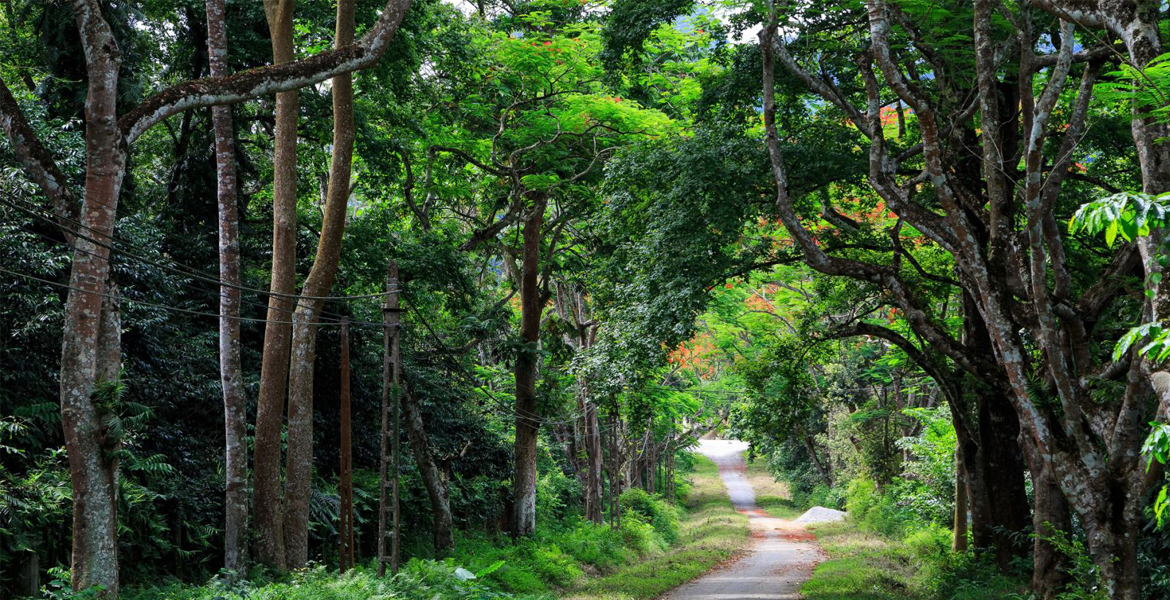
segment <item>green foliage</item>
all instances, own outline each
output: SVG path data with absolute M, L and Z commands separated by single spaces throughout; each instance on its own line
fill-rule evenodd
M 268 583 L 237 581 L 229 583 L 217 577 L 205 586 L 172 585 L 161 587 L 146 587 L 124 593 L 122 597 L 127 600 L 368 600 L 376 599 L 431 600 L 438 598 L 481 600 L 513 598 L 512 594 L 500 592 L 452 562 L 423 561 L 418 559 L 407 562 L 396 577 L 378 578 L 373 567 L 359 567 L 343 575 L 328 571 L 322 566 L 314 566 L 293 573 L 285 580 Z
M 867 529 L 889 536 L 897 536 L 902 533 L 908 519 L 899 511 L 891 494 L 880 492 L 874 482 L 862 479 L 850 481 L 846 489 L 846 510 L 850 520 Z
M 1022 597 L 1028 588 L 1026 574 L 1001 572 L 986 553 L 981 557 L 971 553 L 956 554 L 950 551 L 950 530 L 934 525 L 919 527 L 904 537 L 891 537 L 860 528 L 851 520 L 842 523 L 819 525 L 814 530 L 820 544 L 828 554 L 828 560 L 820 564 L 801 589 L 802 596 L 809 600 L 994 600 Z
M 748 541 L 747 517 L 736 512 L 730 504 L 714 463 L 698 455 L 695 459 L 695 470 L 691 477 L 693 485 L 683 501 L 684 510 L 679 520 L 679 543 L 663 552 L 641 558 L 596 578 L 587 578 L 568 598 L 630 598 L 636 600 L 648 600 L 659 597 L 667 591 L 692 579 L 727 560 Z M 651 528 L 643 523 L 642 528 Z
M 1071 564 L 1068 572 L 1072 580 L 1057 596 L 1057 600 L 1107 600 L 1110 596 L 1107 588 L 1102 585 L 1099 569 L 1090 557 L 1083 541 L 1065 532 L 1058 531 L 1042 539 L 1053 545 L 1057 551 L 1066 556 Z
M 653 496 L 638 487 L 624 491 L 620 498 L 621 504 L 627 512 L 624 518 L 639 518 L 650 524 L 658 536 L 669 545 L 674 543 L 678 540 L 679 532 L 679 514 L 677 509 L 663 500 Z
M 1114 102 L 1133 103 L 1142 109 L 1147 110 L 1158 119 L 1170 122 L 1170 52 L 1156 57 L 1146 65 L 1135 65 L 1128 61 L 1123 61 L 1118 70 L 1107 74 L 1115 80 L 1098 85 L 1100 95 Z
M 640 490 L 630 490 L 623 494 L 624 511 L 621 527 L 616 529 L 604 524 L 594 524 L 575 516 L 538 521 L 538 532 L 531 538 L 513 541 L 502 538 L 464 534 L 457 541 L 455 560 L 474 571 L 484 573 L 483 578 L 513 593 L 543 593 L 556 589 L 570 587 L 580 579 L 585 571 L 610 572 L 645 558 L 663 553 L 679 540 L 679 515 L 676 509 Z
M 44 600 L 93 600 L 100 597 L 101 587 L 95 586 L 79 591 L 73 591 L 71 580 L 71 572 L 63 567 L 51 567 L 48 571 L 49 581 L 39 589 Z
M 1156 462 L 1164 466 L 1170 461 L 1170 425 L 1155 422 L 1151 424 L 1152 430 L 1143 445 L 1142 452 L 1147 458 L 1147 472 Z M 1170 485 L 1164 485 L 1158 494 L 1153 507 L 1159 528 L 1164 526 L 1168 507 L 1170 507 L 1170 498 L 1168 492 Z
M 1111 247 L 1119 235 L 1126 241 L 1133 241 L 1139 237 L 1148 235 L 1151 229 L 1165 224 L 1170 212 L 1170 193 L 1155 195 L 1137 192 L 1120 192 L 1085 204 L 1077 209 L 1070 221 L 1069 226 L 1070 234 L 1082 231 L 1093 235 L 1104 230 L 1107 244 Z
M 898 446 L 912 453 L 913 459 L 903 463 L 903 478 L 898 483 L 901 503 L 911 511 L 935 523 L 948 523 L 952 516 L 955 473 L 955 451 L 957 440 L 949 409 L 945 407 L 908 409 L 902 411 L 922 424 L 919 435 L 899 439 Z

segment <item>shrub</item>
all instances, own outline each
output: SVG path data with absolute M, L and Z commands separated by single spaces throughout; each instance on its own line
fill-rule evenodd
M 534 546 L 532 554 L 532 566 L 534 571 L 545 581 L 561 587 L 566 587 L 584 574 L 572 557 L 562 552 L 556 544 L 546 546 Z
M 845 499 L 840 490 L 823 484 L 817 484 L 809 494 L 804 505 L 805 507 L 819 506 L 838 509 L 843 507 Z
M 563 546 L 577 561 L 602 570 L 608 570 L 631 561 L 637 557 L 623 545 L 623 533 L 607 525 L 598 525 L 588 522 L 579 522 L 573 529 L 562 534 Z
M 849 482 L 846 491 L 846 510 L 850 518 L 859 523 L 863 523 L 872 509 L 876 506 L 880 499 L 876 489 L 876 484 L 871 481 L 862 479 L 856 479 Z
M 636 513 L 652 526 L 657 534 L 669 545 L 677 542 L 679 531 L 679 514 L 678 509 L 638 488 L 633 488 L 623 493 L 620 499 L 622 506 L 629 512 Z
M 899 505 L 897 488 L 888 488 L 885 493 L 878 492 L 875 482 L 858 479 L 849 483 L 846 493 L 846 509 L 849 514 L 849 518 L 862 527 L 878 533 L 892 537 L 899 537 L 905 533 L 907 526 L 913 519 L 910 513 Z
M 658 550 L 665 545 L 656 534 L 653 527 L 644 521 L 644 517 L 635 512 L 630 512 L 623 516 L 619 530 L 622 536 L 623 544 L 639 557 L 646 556 Z
M 565 518 L 569 512 L 572 503 L 582 496 L 581 483 L 575 478 L 566 476 L 560 468 L 542 470 L 536 489 L 536 519 L 538 523 L 545 522 L 558 522 Z
M 947 559 L 951 553 L 952 531 L 937 525 L 931 524 L 923 527 L 906 536 L 905 543 L 919 559 L 925 562 L 938 562 Z
M 509 594 L 495 590 L 463 571 L 450 561 L 443 562 L 414 559 L 405 564 L 398 575 L 392 578 L 378 578 L 372 569 L 359 567 L 344 575 L 327 571 L 321 566 L 294 572 L 282 581 L 264 584 L 242 581 L 229 584 L 217 577 L 204 586 L 175 585 L 134 589 L 123 593 L 124 600 L 385 600 L 392 598 L 404 600 L 462 599 L 489 600 L 514 597 Z

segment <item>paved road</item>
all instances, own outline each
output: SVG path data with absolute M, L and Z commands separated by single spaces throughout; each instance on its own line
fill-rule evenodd
M 799 589 L 823 555 L 814 538 L 804 527 L 788 520 L 771 517 L 757 507 L 753 489 L 745 477 L 744 452 L 748 446 L 744 442 L 721 440 L 701 440 L 698 451 L 715 462 L 733 504 L 738 511 L 748 515 L 752 541 L 747 554 L 731 563 L 672 591 L 664 596 L 664 600 L 795 600 L 800 598 Z

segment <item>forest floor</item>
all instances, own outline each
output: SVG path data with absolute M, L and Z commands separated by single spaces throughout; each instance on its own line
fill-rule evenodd
M 764 600 L 788 600 L 801 598 L 800 589 L 824 555 L 813 536 L 805 527 L 780 516 L 770 514 L 757 503 L 757 489 L 763 492 L 760 497 L 770 498 L 768 504 L 783 507 L 788 492 L 782 485 L 772 482 L 771 477 L 747 468 L 743 456 L 747 443 L 718 440 L 705 440 L 700 443 L 700 452 L 718 465 L 720 476 L 736 511 L 748 516 L 752 545 L 742 557 L 667 594 L 665 600 L 703 600 L 745 598 Z

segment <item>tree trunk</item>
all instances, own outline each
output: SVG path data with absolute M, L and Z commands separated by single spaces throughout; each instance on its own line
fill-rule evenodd
M 621 510 L 620 495 L 623 489 L 622 482 L 622 455 L 621 440 L 619 432 L 620 418 L 616 406 L 608 417 L 610 434 L 609 469 L 610 491 L 610 518 L 611 528 L 620 529 L 621 525 Z
M 952 551 L 958 553 L 965 553 L 968 549 L 968 499 L 967 478 L 964 465 L 958 448 L 956 448 L 955 465 L 955 479 Z
M 652 494 L 656 492 L 657 480 L 657 447 L 653 440 L 653 432 L 648 430 L 647 435 L 649 439 L 646 449 L 646 455 L 644 459 L 644 463 L 645 475 L 644 479 L 645 489 L 648 493 Z
M 520 290 L 521 316 L 520 334 L 523 345 L 517 355 L 515 365 L 515 427 L 514 510 L 513 536 L 530 536 L 535 532 L 536 486 L 536 463 L 540 422 L 537 410 L 536 387 L 539 365 L 539 342 L 540 324 L 543 305 L 538 281 L 541 233 L 547 198 L 542 192 L 530 192 L 533 206 L 530 214 L 524 223 Z
M 402 397 L 411 449 L 430 500 L 433 520 L 433 542 L 437 556 L 447 556 L 454 550 L 453 533 L 453 518 L 450 506 L 448 486 L 430 448 L 422 414 L 412 394 L 406 391 L 405 386 Z
M 1142 504 L 1133 501 L 1127 502 L 1122 497 L 1125 493 L 1115 481 L 1111 489 L 1098 489 L 1093 492 L 1108 500 L 1102 502 L 1102 510 L 1084 521 L 1090 555 L 1100 572 L 1101 582 L 1105 587 L 1112 600 L 1141 600 L 1141 579 L 1138 558 L 1137 543 L 1141 533 L 1142 515 Z
M 1071 580 L 1068 574 L 1070 566 L 1068 556 L 1056 549 L 1046 538 L 1070 535 L 1073 530 L 1068 502 L 1049 464 L 1036 454 L 1035 450 L 1029 447 L 1026 454 L 1032 479 L 1034 498 L 1033 523 L 1035 534 L 1033 549 L 1033 572 L 1031 587 L 1034 596 L 1042 600 L 1053 600 Z
M 109 273 L 109 251 L 105 244 L 113 233 L 120 191 L 126 166 L 126 143 L 117 127 L 117 87 L 121 60 L 118 46 L 95 1 L 74 0 L 74 8 L 86 55 L 88 90 L 85 108 L 86 131 L 86 177 L 82 224 L 89 237 L 101 241 L 102 245 L 80 237 L 75 240 L 68 295 L 64 315 L 60 385 L 62 424 L 69 462 L 73 497 L 72 585 L 77 590 L 101 585 L 103 597 L 117 597 L 119 585 L 117 547 L 116 461 L 109 456 L 117 441 L 107 439 L 102 408 L 93 403 L 93 393 L 102 369 L 100 353 L 101 320 Z
M 245 394 L 243 384 L 240 349 L 240 276 L 237 186 L 234 136 L 231 108 L 227 106 L 215 106 L 212 111 L 216 158 L 219 250 L 219 276 L 223 283 L 220 290 L 219 345 L 220 375 L 224 406 L 225 432 L 225 495 L 224 568 L 235 574 L 242 574 L 245 568 L 244 549 L 247 514 L 247 475 Z M 211 77 L 228 76 L 224 0 L 207 0 L 208 44 Z
M 276 94 L 273 171 L 273 237 L 270 291 L 264 340 L 255 432 L 253 469 L 255 522 L 258 533 L 256 560 L 279 571 L 287 569 L 283 522 L 281 479 L 281 433 L 289 370 L 289 343 L 291 332 L 288 322 L 295 306 L 291 298 L 295 291 L 296 189 L 296 137 L 299 102 L 297 90 Z M 274 65 L 294 60 L 293 16 L 295 0 L 265 0 L 265 10 L 270 31 Z
M 1020 427 L 1017 414 L 1005 393 L 979 383 L 971 393 L 975 398 L 977 423 L 976 440 L 966 441 L 964 458 L 972 520 L 971 525 L 973 545 L 977 552 L 993 548 L 999 568 L 1006 570 L 1014 557 L 1021 556 L 1027 551 L 1023 545 L 1013 541 L 1013 535 L 1028 528 L 1030 511 L 1025 489 L 1023 456 L 1018 441 Z M 964 345 L 976 354 L 992 355 L 993 350 L 987 327 L 971 295 L 963 293 L 964 321 Z
M 817 471 L 825 485 L 831 487 L 832 485 L 832 475 L 827 465 L 822 460 L 817 452 L 814 440 L 805 432 L 802 426 L 798 433 L 817 470 Z
M 975 547 L 981 549 L 994 548 L 997 564 L 1006 571 L 1014 558 L 1026 554 L 1026 548 L 1013 537 L 1028 528 L 1030 511 L 1026 496 L 1023 458 L 1018 443 L 1019 425 L 1017 416 L 1008 399 L 1001 393 L 988 390 L 980 394 L 979 404 L 980 408 L 979 431 L 980 441 L 976 468 L 983 492 L 986 496 L 987 520 L 974 529 Z
M 346 73 L 332 79 L 334 130 L 329 180 L 323 224 L 314 262 L 293 315 L 291 355 L 289 369 L 288 426 L 288 450 L 286 472 L 284 531 L 287 568 L 294 569 L 305 566 L 308 556 L 309 499 L 311 492 L 312 466 L 313 367 L 315 362 L 316 332 L 324 302 L 321 297 L 329 293 L 338 268 L 350 189 L 354 134 L 352 74 Z M 338 0 L 335 48 L 342 48 L 354 43 L 354 0 Z
M 600 524 L 603 520 L 602 478 L 603 462 L 599 424 L 596 404 L 585 398 L 584 403 L 584 443 L 586 454 L 586 518 L 595 523 Z

